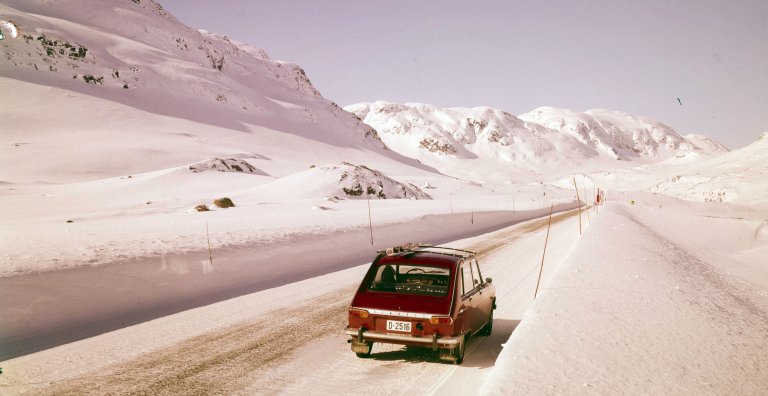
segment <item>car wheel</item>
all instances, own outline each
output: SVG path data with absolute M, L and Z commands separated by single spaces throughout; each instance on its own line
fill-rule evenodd
M 454 364 L 458 365 L 462 363 L 464 357 L 466 345 L 468 339 L 467 335 L 465 335 L 459 344 L 459 345 L 455 350 L 455 357 Z
M 488 322 L 486 324 L 480 331 L 479 334 L 482 336 L 488 336 L 492 333 L 493 323 L 494 314 L 492 309 L 491 311 Z
M 356 352 L 357 357 L 362 358 L 366 358 L 370 356 L 371 354 L 373 343 L 367 343 L 367 351 L 365 352 Z

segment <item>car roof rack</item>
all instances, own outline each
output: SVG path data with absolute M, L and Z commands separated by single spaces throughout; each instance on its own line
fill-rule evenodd
M 412 243 L 408 242 L 401 245 L 388 248 L 385 250 L 379 250 L 378 253 L 390 256 L 401 253 L 412 252 L 426 252 L 451 256 L 464 258 L 468 258 L 476 255 L 476 251 L 442 246 L 435 246 L 431 244 L 423 243 Z

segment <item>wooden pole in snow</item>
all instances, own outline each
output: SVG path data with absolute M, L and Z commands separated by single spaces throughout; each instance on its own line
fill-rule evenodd
M 578 203 L 579 205 L 578 210 L 579 208 L 579 224 L 580 236 L 582 233 L 582 228 L 581 209 L 581 203 L 578 190 L 575 179 L 575 177 L 573 177 L 573 181 L 577 196 Z
M 368 213 L 369 221 L 369 225 L 371 244 L 373 247 L 374 243 L 374 242 L 372 230 L 372 221 L 371 212 L 370 199 L 370 195 L 368 194 L 367 193 Z
M 550 231 L 551 225 L 552 206 L 551 205 L 549 215 L 548 226 L 542 258 L 539 275 L 538 276 L 537 283 L 534 295 L 534 300 L 535 300 L 540 283 L 541 277 L 543 272 L 543 268 L 546 251 L 547 246 L 548 242 L 548 236 Z
M 207 221 L 207 219 L 205 223 L 206 227 L 206 234 L 209 251 L 209 259 L 211 266 L 213 266 L 212 257 L 212 251 L 210 243 L 209 232 L 209 230 Z
M 586 195 L 587 193 L 585 185 L 583 179 L 582 181 L 585 197 L 585 204 L 587 205 L 587 209 L 585 211 L 587 215 L 588 219 L 588 224 L 591 224 L 591 221 L 589 212 L 588 199 Z

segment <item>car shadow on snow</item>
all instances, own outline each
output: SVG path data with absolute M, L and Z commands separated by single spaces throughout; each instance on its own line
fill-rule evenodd
M 474 335 L 468 342 L 462 367 L 470 367 L 485 368 L 493 366 L 504 345 L 510 337 L 520 322 L 520 320 L 500 319 L 494 319 L 494 327 L 491 335 L 487 336 Z M 438 353 L 426 347 L 400 347 L 389 345 L 375 344 L 369 359 L 382 361 L 418 362 L 428 362 L 440 364 L 453 364 L 450 362 L 440 360 Z

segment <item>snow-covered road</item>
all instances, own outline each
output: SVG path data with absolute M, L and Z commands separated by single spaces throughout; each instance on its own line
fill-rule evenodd
M 105 265 L 88 266 L 6 277 L 0 277 L 0 300 L 5 302 L 0 308 L 0 359 L 8 359 L 197 307 L 353 267 L 370 259 L 372 251 L 408 241 L 417 241 L 437 244 L 500 229 L 545 214 L 544 209 L 513 212 L 509 211 L 431 215 L 396 220 L 376 227 L 376 247 L 371 247 L 367 228 L 332 230 L 315 234 L 296 233 L 282 240 L 267 244 L 250 244 L 219 247 L 213 250 L 213 262 L 209 261 L 209 250 L 203 250 L 136 258 Z M 570 208 L 576 204 L 567 204 L 554 207 L 556 212 Z
M 349 349 L 342 331 L 346 322 L 346 309 L 367 264 L 174 315 L 17 359 L 9 366 L 7 379 L 14 379 L 13 393 L 33 390 L 44 394 L 108 392 L 153 394 L 206 393 L 335 393 L 345 389 L 368 394 L 417 393 L 456 394 L 470 392 L 479 387 L 528 306 L 532 303 L 547 221 L 545 217 L 451 244 L 479 250 L 485 273 L 493 278 L 499 292 L 493 335 L 470 341 L 465 361 L 460 367 L 441 363 L 430 351 L 376 344 L 371 359 L 359 359 Z M 543 279 L 544 284 L 578 241 L 578 211 L 554 214 Z M 193 328 L 197 333 L 191 339 L 185 329 Z M 40 363 L 38 355 L 46 355 L 44 364 Z M 46 384 L 29 384 L 44 379 Z

